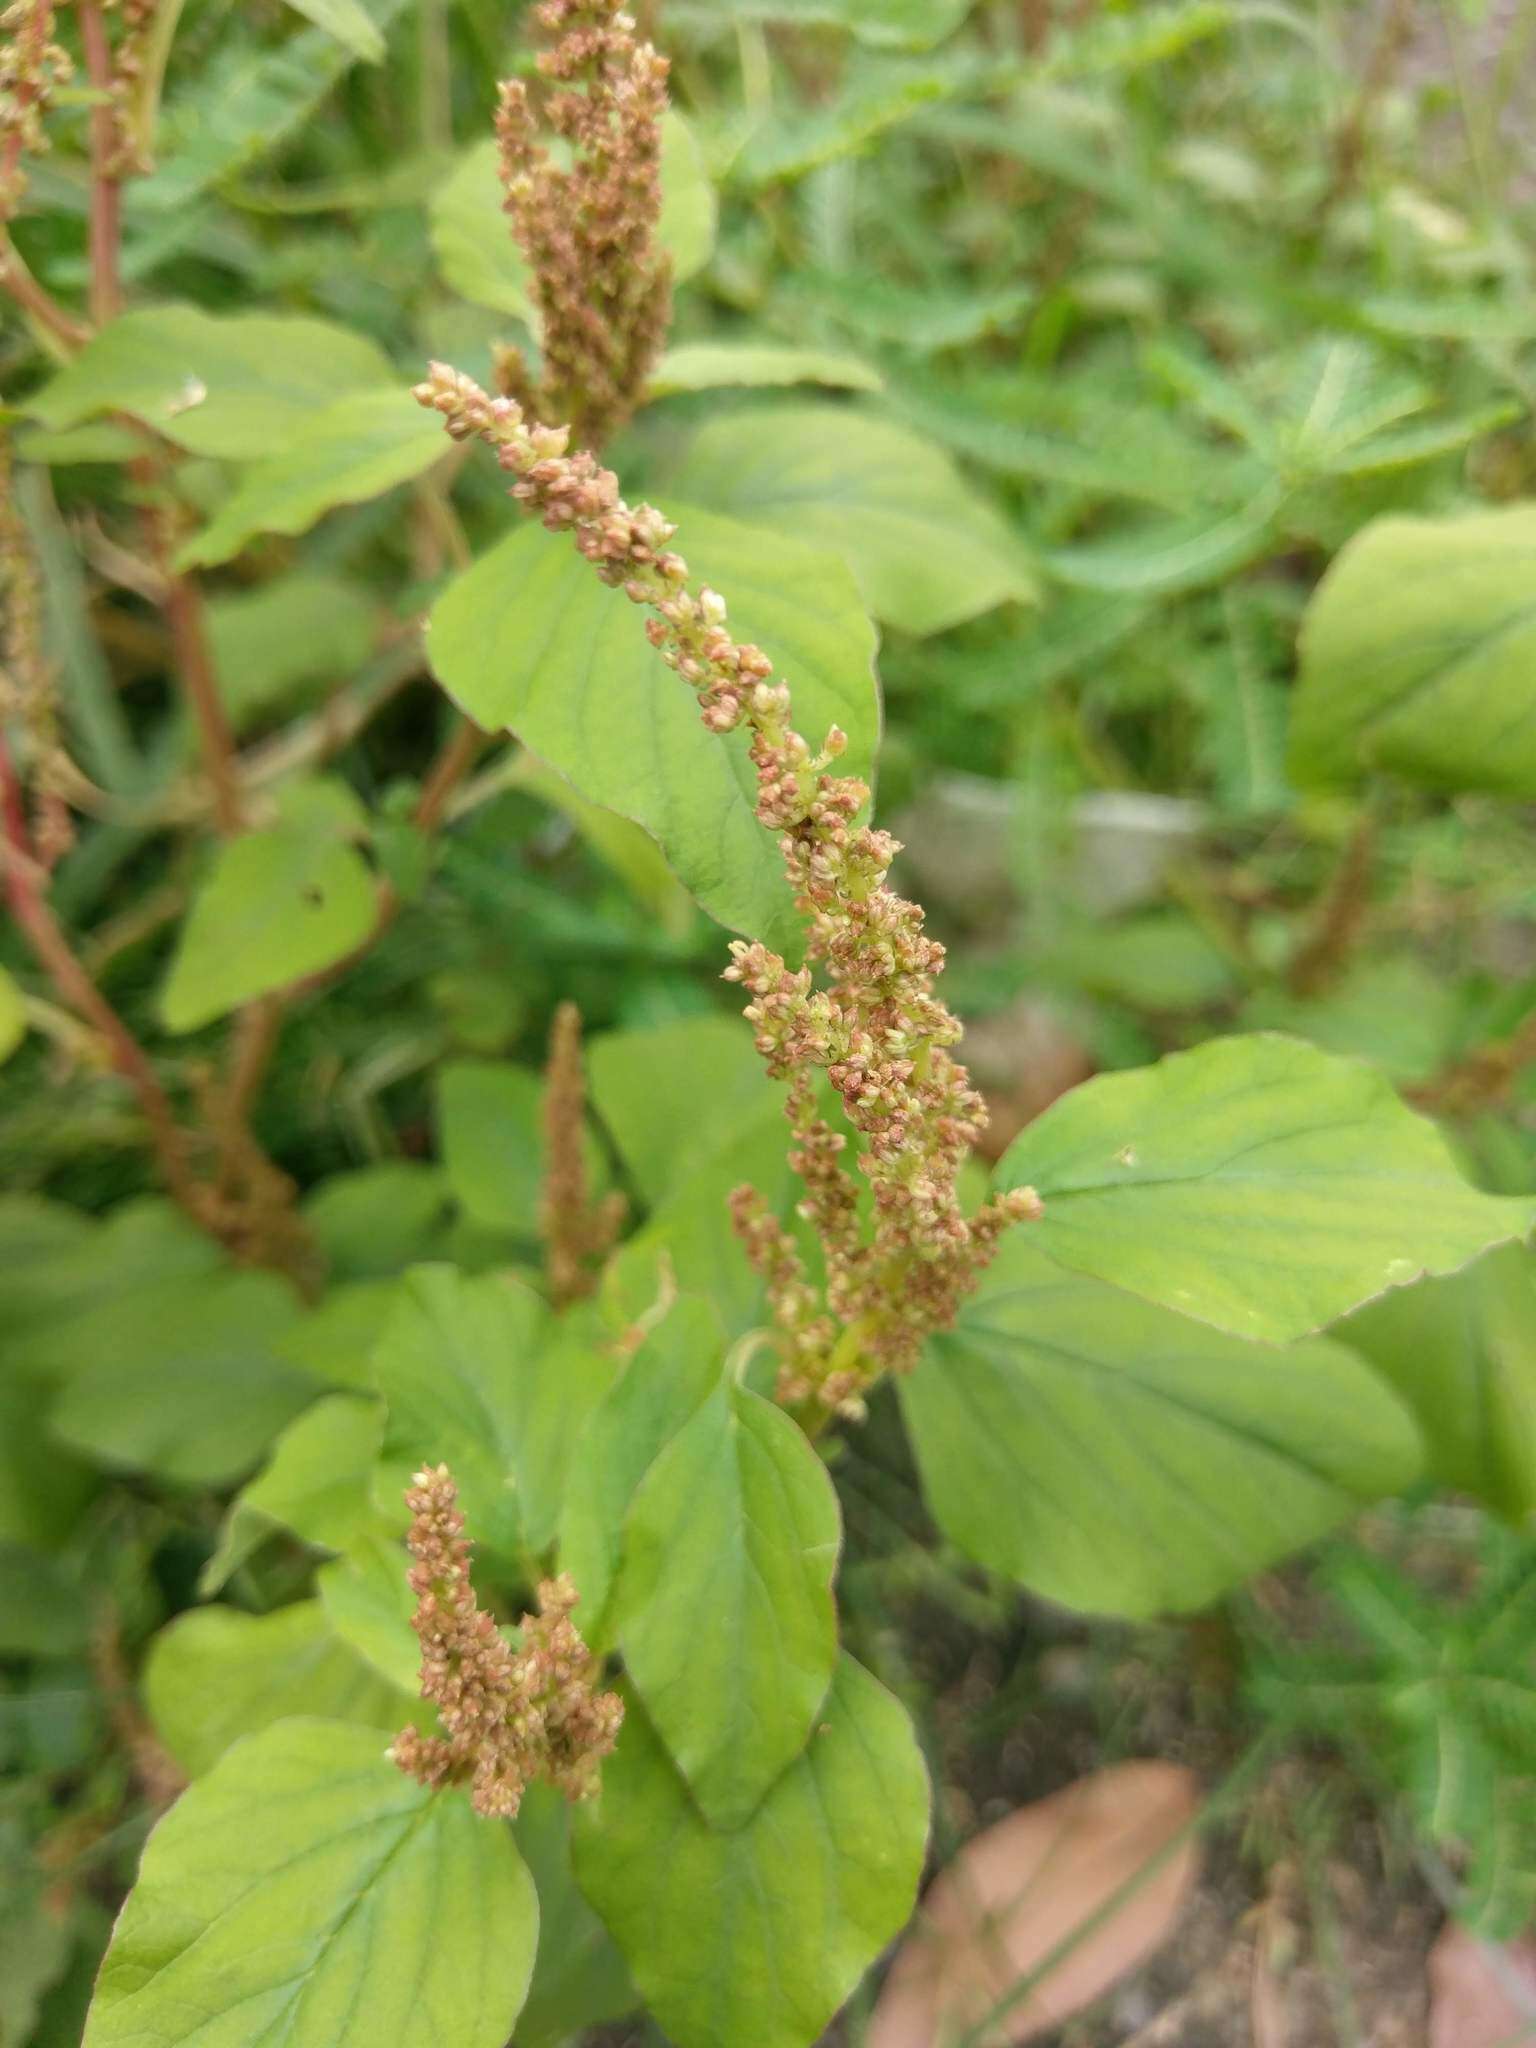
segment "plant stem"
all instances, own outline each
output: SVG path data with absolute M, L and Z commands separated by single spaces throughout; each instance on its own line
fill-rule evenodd
M 30 315 L 47 335 L 51 336 L 65 353 L 71 353 L 89 338 L 89 328 L 65 310 L 36 278 L 4 229 L 0 226 L 0 284 L 24 314 Z
M 20 784 L 6 740 L 0 734 L 0 824 L 3 828 L 6 897 L 18 927 L 66 1004 L 98 1033 L 110 1052 L 114 1067 L 130 1082 L 140 1102 L 163 1176 L 174 1197 L 201 1225 L 205 1220 L 188 1158 L 185 1135 L 177 1123 L 170 1102 L 142 1047 L 78 960 L 40 885 L 43 872 L 33 857 Z
M 162 607 L 171 635 L 176 666 L 198 727 L 203 761 L 212 791 L 217 828 L 227 838 L 239 833 L 244 821 L 233 734 L 217 684 L 207 637 L 201 590 L 194 581 L 167 568 Z
M 112 53 L 100 0 L 79 0 L 77 12 L 87 75 L 97 97 L 89 116 L 91 179 L 89 211 L 90 305 L 93 320 L 100 326 L 111 320 L 121 309 L 122 295 L 119 271 L 121 232 L 121 180 L 113 162 L 119 146 Z

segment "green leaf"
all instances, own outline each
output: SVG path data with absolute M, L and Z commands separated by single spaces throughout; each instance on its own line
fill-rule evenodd
M 467 1216 L 479 1226 L 530 1241 L 538 1236 L 539 1205 L 547 1169 L 543 1122 L 543 1076 L 509 1061 L 464 1059 L 445 1062 L 437 1075 L 437 1124 L 439 1144 L 452 1193 Z M 608 1178 L 601 1149 L 588 1131 L 583 1146 L 590 1190 L 601 1190 Z
M 1032 599 L 1035 588 L 1020 545 L 940 450 L 900 426 L 866 413 L 830 406 L 784 406 L 730 415 L 711 422 L 693 440 L 673 485 L 678 495 L 846 558 L 874 615 L 914 635 L 937 632 L 1008 601 Z M 795 687 L 797 719 L 809 737 L 821 724 L 801 711 L 801 669 L 789 650 L 764 637 L 768 651 L 779 653 Z M 717 585 L 734 605 L 736 585 L 722 578 Z M 678 541 L 693 562 L 687 530 Z
M 755 818 L 756 785 L 744 730 L 720 738 L 704 729 L 693 692 L 664 663 L 646 639 L 636 609 L 620 591 L 603 586 L 566 539 L 534 526 L 510 534 L 449 587 L 432 612 L 427 636 L 433 669 L 455 700 L 485 729 L 507 726 L 589 797 L 644 826 L 656 838 L 682 882 L 719 921 L 755 936 L 777 935 L 782 945 L 797 926 L 776 840 Z M 692 571 L 727 596 L 734 632 L 763 646 L 793 683 L 797 726 L 817 745 L 834 722 L 849 734 L 848 772 L 870 777 L 879 726 L 872 632 L 852 580 L 838 561 L 801 544 L 701 512 L 673 509 Z
M 999 1165 L 1000 1187 L 1034 1186 L 1046 1204 L 1043 1218 L 1029 1226 L 1031 1242 L 1058 1262 L 1245 1337 L 1280 1343 L 1310 1333 L 1387 1289 L 1460 1267 L 1491 1245 L 1525 1232 L 1536 1214 L 1532 1201 L 1485 1196 L 1462 1180 L 1436 1127 L 1404 1107 L 1383 1075 L 1277 1034 L 1216 1039 L 1147 1068 L 1098 1077 L 1061 1098 L 1019 1136 Z
M 880 391 L 884 382 L 878 370 L 859 359 L 822 350 L 788 347 L 767 343 L 725 341 L 687 344 L 667 350 L 654 367 L 647 390 L 651 398 L 730 386 L 775 386 L 808 383 L 868 392 Z
M 816 1734 L 744 1827 L 723 1833 L 710 1828 L 637 1705 L 629 1709 L 616 1753 L 605 1765 L 600 1801 L 577 1814 L 574 1855 L 578 1881 L 622 1951 L 645 2003 L 676 2048 L 807 2048 L 911 1910 L 924 1856 L 928 1805 L 928 1779 L 905 1711 L 875 1680 L 846 1656 L 841 1660 Z
M 382 1417 L 378 1402 L 339 1393 L 317 1402 L 282 1432 L 262 1473 L 241 1491 L 229 1508 L 217 1549 L 204 1566 L 197 1585 L 204 1595 L 215 1593 L 274 1529 L 285 1529 L 320 1549 L 341 1551 L 374 1522 L 370 1479 L 382 1442 Z
M 537 1782 L 528 1787 L 514 1827 L 517 1844 L 533 1878 L 540 1906 L 539 1946 L 527 2001 L 517 2023 L 516 2048 L 565 2048 L 574 2033 L 633 2011 L 639 2000 L 620 1955 L 576 1885 L 571 1866 L 572 1807 L 553 1787 Z
M 1291 766 L 1299 780 L 1344 783 L 1373 768 L 1390 770 L 1432 788 L 1455 791 L 1477 789 L 1515 796 L 1536 795 L 1536 615 L 1529 596 L 1536 562 L 1536 506 L 1445 519 L 1389 518 L 1375 521 L 1342 550 L 1311 600 L 1302 626 L 1300 682 L 1293 699 Z
M 72 1455 L 49 1436 L 46 1423 L 46 1388 L 30 1378 L 0 1365 L 0 1541 L 53 1548 L 69 1538 L 84 1507 L 100 1483 L 92 1465 Z
M 558 1534 L 560 1567 L 572 1575 L 581 1596 L 580 1626 L 588 1642 L 597 1648 L 612 1639 L 607 1623 L 609 1604 L 620 1563 L 624 1520 L 634 1495 L 654 1461 L 718 1386 L 724 1345 L 718 1318 L 707 1303 L 685 1296 L 675 1299 L 623 1366 L 622 1372 L 590 1414 L 576 1446 L 575 1465 L 582 1483 L 568 1490 L 561 1511 Z
M 277 1343 L 298 1317 L 298 1304 L 286 1283 L 266 1272 L 223 1272 L 149 1289 L 107 1303 L 68 1325 L 72 1370 L 50 1417 L 51 1430 L 64 1444 L 109 1466 L 144 1471 L 188 1485 L 219 1485 L 247 1472 L 276 1434 L 316 1396 L 315 1380 L 280 1356 Z
M 1460 1274 L 1425 1282 L 1371 1304 L 1338 1327 L 1337 1338 L 1360 1351 L 1394 1387 L 1422 1424 L 1432 1474 L 1442 1486 L 1476 1495 L 1516 1523 L 1536 1510 L 1536 1259 L 1526 1247 L 1512 1245 L 1496 1250 Z
M 258 314 L 212 315 L 195 306 L 172 304 L 123 314 L 100 330 L 70 363 L 28 402 L 31 415 L 55 431 L 108 412 L 127 412 L 192 453 L 240 461 L 273 456 L 278 450 L 305 440 L 326 407 L 350 394 L 392 384 L 396 374 L 373 342 L 335 323 L 299 316 Z
M 467 149 L 434 194 L 430 208 L 432 242 L 444 280 L 465 299 L 500 312 L 531 318 L 527 266 L 502 207 L 503 195 L 497 171 L 498 151 L 494 139 L 486 139 Z M 698 145 L 682 115 L 669 108 L 663 122 L 660 172 L 663 196 L 657 242 L 672 258 L 674 282 L 683 282 L 703 267 L 713 248 L 716 229 L 716 198 Z
M 530 1361 L 518 1383 L 522 1401 L 516 1436 L 516 1471 L 526 1544 L 537 1552 L 553 1543 L 578 1444 L 589 1417 L 614 1384 L 621 1369 L 613 1352 L 611 1335 L 592 1304 L 576 1304 L 559 1318 L 538 1357 Z M 585 1485 L 585 1473 L 576 1467 L 579 1483 Z
M 1041 567 L 1069 586 L 1115 595 L 1167 594 L 1201 588 L 1235 572 L 1269 551 L 1275 539 L 1275 519 L 1285 500 L 1284 488 L 1278 484 L 1267 486 L 1234 512 L 1214 519 L 1208 515 L 1126 529 L 1105 538 L 1041 551 Z
M 926 1359 L 899 1390 L 926 1497 L 944 1532 L 968 1555 L 1053 1600 L 1092 1611 L 1137 1616 L 1194 1609 L 1345 1520 L 1364 1503 L 1411 1482 L 1422 1460 L 1416 1431 L 1400 1403 L 1350 1352 L 1328 1340 L 1312 1340 L 1281 1351 L 1240 1341 L 1089 1279 L 1063 1274 L 1015 1234 L 953 1330 L 932 1339 Z
M 143 1676 L 144 1701 L 156 1732 L 177 1763 L 194 1779 L 208 1772 L 237 1741 L 291 1717 L 310 1714 L 354 1722 L 392 1735 L 414 1716 L 429 1711 L 409 1693 L 387 1683 L 334 1634 L 319 1600 L 307 1600 L 259 1616 L 221 1605 L 184 1612 L 154 1638 Z M 375 1736 L 375 1755 L 385 1745 Z
M 382 62 L 386 47 L 382 34 L 359 0 L 286 0 L 288 4 L 362 60 L 373 63 Z
M 410 1623 L 417 1603 L 408 1583 L 409 1559 L 401 1543 L 375 1529 L 352 1540 L 345 1555 L 322 1567 L 316 1574 L 316 1588 L 327 1619 L 334 1633 L 397 1689 L 414 1696 L 419 1684 L 422 1651 Z
M 284 819 L 272 828 L 244 834 L 220 848 L 187 916 L 161 997 L 162 1020 L 175 1032 L 192 1031 L 260 996 L 289 985 L 341 961 L 368 938 L 377 920 L 376 890 L 367 863 L 345 839 L 349 815 L 327 799 L 340 785 L 316 785 L 290 792 Z
M 838 1660 L 833 1586 L 841 1535 L 838 1504 L 825 1468 L 792 1418 L 754 1393 L 733 1385 L 718 1390 L 667 1445 L 635 1494 L 626 1519 L 623 1568 L 616 1595 L 619 1648 L 652 1722 L 712 1826 L 740 1827 L 808 1740 Z
M 302 1216 L 325 1259 L 331 1278 L 364 1280 L 387 1277 L 431 1255 L 442 1235 L 451 1193 L 442 1169 L 420 1161 L 388 1160 L 328 1177 L 305 1197 Z
M 385 1455 L 409 1472 L 424 1464 L 448 1463 L 458 1484 L 460 1504 L 475 1541 L 515 1558 L 523 1535 L 514 1481 L 526 1383 L 545 1341 L 546 1309 L 529 1290 L 496 1274 L 471 1279 L 448 1266 L 424 1266 L 405 1275 L 398 1305 L 375 1355 L 377 1383 L 386 1400 Z
M 86 2048 L 370 2048 L 407 2041 L 453 2044 L 453 2048 L 503 2048 L 526 1992 L 537 1936 L 537 1901 L 508 1829 L 478 1820 L 459 1793 L 428 1793 L 382 1758 L 376 1731 L 308 1719 L 280 1725 L 241 1744 L 172 1808 L 146 1845 L 138 1882 L 115 1928 L 85 2033 Z
M 776 108 L 772 118 L 761 120 L 732 166 L 733 181 L 749 189 L 797 181 L 815 170 L 866 150 L 877 138 L 910 119 L 924 107 L 958 92 L 965 77 L 960 65 L 882 55 L 850 64 L 834 97 L 790 109 Z
M 61 1657 L 85 1650 L 90 1640 L 93 1618 L 91 1604 L 75 1579 L 53 1558 L 29 1545 L 0 1538 L 0 1657 Z
M 23 1041 L 27 1027 L 27 1018 L 22 991 L 14 979 L 4 968 L 0 966 L 0 1064 L 4 1063 Z
M 212 597 L 204 609 L 210 648 L 222 697 L 236 731 L 242 734 L 275 713 L 335 687 L 362 667 L 374 644 L 379 613 L 376 603 L 358 584 L 340 577 L 298 570 L 251 589 Z
M 364 502 L 426 471 L 444 452 L 440 421 L 417 405 L 404 388 L 353 390 L 312 415 L 301 437 L 266 460 L 254 463 L 202 532 L 184 546 L 175 560 L 178 569 L 219 564 L 238 554 L 257 533 L 301 534 L 334 507 Z
M 745 1022 L 712 1014 L 685 1018 L 640 1030 L 601 1034 L 586 1044 L 586 1059 L 593 1105 L 618 1148 L 630 1177 L 648 1204 L 657 1204 L 691 1177 L 736 1136 L 744 1121 L 754 1120 L 770 1097 L 761 1059 Z
M 104 1307 L 135 1295 L 176 1288 L 184 1280 L 227 1269 L 221 1250 L 174 1205 L 158 1197 L 141 1197 L 124 1202 L 100 1225 L 60 1204 L 19 1196 L 0 1199 L 0 1347 L 9 1366 L 51 1377 L 68 1373 L 95 1356 L 93 1317 Z

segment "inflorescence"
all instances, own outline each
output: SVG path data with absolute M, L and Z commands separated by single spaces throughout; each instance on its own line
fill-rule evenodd
M 600 1762 L 613 1748 L 624 1711 L 618 1695 L 597 1689 L 598 1665 L 569 1617 L 578 1597 L 568 1575 L 540 1583 L 538 1615 L 524 1616 L 519 1649 L 510 1648 L 493 1618 L 476 1603 L 456 1487 L 446 1465 L 419 1471 L 405 1497 L 413 1517 L 406 1541 L 414 1562 L 408 1578 L 418 1602 L 412 1621 L 422 1647 L 421 1690 L 438 1708 L 444 1735 L 427 1735 L 410 1726 L 393 1741 L 390 1753 L 399 1767 L 425 1785 L 468 1784 L 475 1810 L 489 1817 L 515 1817 L 527 1785 L 537 1778 L 552 1783 L 576 1801 L 596 1792 Z
M 539 121 L 527 88 L 519 79 L 502 83 L 496 125 L 505 208 L 530 268 L 530 293 L 539 317 L 543 370 L 534 383 L 518 350 L 499 350 L 496 375 L 501 388 L 535 414 L 572 420 L 585 443 L 598 445 L 630 416 L 664 338 L 670 314 L 671 264 L 653 245 L 661 208 L 659 163 L 668 63 L 650 44 L 635 40 L 635 23 L 614 0 L 544 0 L 535 13 L 544 30 L 560 39 L 538 59 L 541 72 L 558 87 L 544 98 L 541 111 L 547 126 L 572 152 L 568 169 L 557 164 L 539 138 Z
M 668 546 L 676 529 L 655 507 L 626 505 L 615 476 L 586 451 L 568 455 L 569 429 L 531 422 L 514 399 L 493 396 L 447 365 L 435 364 L 413 395 L 440 414 L 454 439 L 483 438 L 515 479 L 510 494 L 551 531 L 568 533 L 602 580 L 652 612 L 645 631 L 665 662 L 697 692 L 705 725 L 718 734 L 749 729 L 760 823 L 778 835 L 787 875 L 808 925 L 805 966 L 795 969 L 759 942 L 734 941 L 728 975 L 751 994 L 746 1012 L 771 1075 L 788 1079 L 793 1163 L 806 1185 L 799 1211 L 824 1248 L 824 1285 L 813 1285 L 796 1242 L 751 1188 L 732 1198 L 736 1228 L 767 1285 L 783 1352 L 779 1399 L 811 1413 L 858 1412 L 861 1391 L 884 1371 L 911 1369 L 927 1334 L 950 1323 L 1008 1225 L 1041 1213 L 1034 1190 L 1011 1190 L 966 1217 L 956 1191 L 957 1174 L 985 1123 L 985 1106 L 950 1051 L 962 1028 L 933 991 L 945 952 L 924 933 L 922 909 L 891 890 L 887 874 L 900 845 L 888 833 L 857 822 L 870 794 L 862 781 L 830 772 L 847 739 L 835 726 L 818 753 L 790 726 L 791 694 L 760 647 L 731 638 L 724 598 L 708 587 L 690 590 L 687 563 Z M 813 1075 L 825 1071 L 863 1148 L 859 1160 L 873 1199 L 873 1226 L 862 1225 L 858 1191 L 843 1162 L 844 1138 L 817 1113 Z

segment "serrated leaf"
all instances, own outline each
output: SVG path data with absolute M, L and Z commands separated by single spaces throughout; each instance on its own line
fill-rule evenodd
M 847 408 L 800 406 L 752 410 L 714 420 L 695 436 L 673 485 L 679 495 L 845 558 L 875 616 L 904 631 L 919 634 L 937 632 L 1003 603 L 1031 599 L 1035 587 L 1020 544 L 933 444 L 886 420 Z M 804 724 L 798 691 L 801 672 L 784 653 L 786 669 L 796 682 L 796 717 Z M 686 530 L 678 542 L 692 559 Z M 730 599 L 733 585 L 722 580 L 718 586 Z
M 837 1629 L 832 1587 L 842 1532 L 837 1502 L 825 1467 L 790 1416 L 752 1392 L 730 1385 L 712 1394 L 657 1458 L 634 1497 L 625 1520 L 623 1566 L 616 1594 L 619 1649 L 651 1720 L 711 1826 L 741 1826 L 806 1742 L 825 1698 L 837 1657 Z
M 496 142 L 488 138 L 466 150 L 433 196 L 430 209 L 432 242 L 443 277 L 462 297 L 496 311 L 531 317 L 527 266 L 503 208 Z M 715 240 L 716 206 L 714 191 L 695 138 L 681 115 L 669 108 L 663 119 L 661 160 L 662 210 L 657 232 L 658 245 L 671 256 L 674 282 L 693 276 L 709 258 Z
M 348 394 L 389 385 L 394 377 L 389 362 L 371 341 L 335 323 L 306 317 L 249 313 L 217 316 L 192 305 L 172 304 L 123 314 L 98 331 L 75 358 L 29 401 L 30 414 L 48 428 L 63 429 L 107 412 L 127 412 L 192 453 L 235 460 L 267 457 L 308 435 L 318 415 Z
M 911 1910 L 925 1849 L 928 1806 L 927 1776 L 905 1711 L 872 1677 L 844 1655 L 813 1738 L 744 1827 L 726 1832 L 711 1830 L 639 1707 L 630 1707 L 616 1754 L 605 1763 L 601 1799 L 577 1815 L 574 1858 L 578 1880 L 623 1953 L 646 2004 L 676 2048 L 802 2048 L 815 2039 Z
M 447 1266 L 423 1266 L 405 1275 L 399 1301 L 375 1355 L 376 1380 L 386 1403 L 385 1454 L 406 1478 L 419 1465 L 447 1462 L 458 1484 L 460 1504 L 475 1541 L 514 1558 L 523 1535 L 515 1479 L 526 1383 L 546 1339 L 547 1310 L 529 1290 L 497 1274 L 471 1278 Z
M 301 534 L 334 507 L 364 502 L 423 473 L 444 453 L 440 423 L 399 387 L 355 390 L 313 414 L 300 438 L 271 458 L 253 464 L 207 526 L 181 549 L 175 561 L 178 569 L 219 564 L 233 557 L 258 533 Z
M 1385 768 L 1438 790 L 1485 789 L 1512 796 L 1536 795 L 1536 621 L 1529 598 L 1536 557 L 1536 506 L 1517 507 L 1450 519 L 1389 518 L 1375 521 L 1341 551 L 1311 600 L 1302 628 L 1300 684 L 1292 700 L 1291 763 L 1298 780 L 1347 782 L 1370 768 Z
M 415 1714 L 427 1712 L 413 1695 L 386 1682 L 334 1633 L 319 1600 L 307 1600 L 259 1616 L 221 1605 L 184 1612 L 155 1637 L 143 1674 L 144 1701 L 156 1733 L 178 1765 L 193 1779 L 202 1776 L 239 1740 L 293 1716 L 312 1714 L 377 1729 L 376 1751 Z
M 1059 1263 L 1248 1338 L 1282 1343 L 1313 1332 L 1387 1289 L 1460 1267 L 1492 1245 L 1521 1234 L 1536 1220 L 1536 1201 L 1485 1195 L 1462 1180 L 1436 1127 L 1406 1109 L 1379 1072 L 1276 1034 L 1217 1039 L 1146 1068 L 1095 1078 L 1060 1099 L 1017 1138 L 998 1167 L 1000 1187 L 1035 1186 L 1046 1207 L 1030 1241 Z
M 945 1533 L 968 1555 L 1053 1600 L 1092 1611 L 1135 1616 L 1195 1609 L 1346 1519 L 1364 1503 L 1411 1482 L 1422 1458 L 1414 1425 L 1392 1394 L 1343 1347 L 1320 1339 L 1278 1350 L 1241 1341 L 1089 1279 L 1061 1273 L 1020 1234 L 1008 1239 L 983 1287 L 899 1390 L 926 1497 Z
M 184 924 L 161 997 L 161 1016 L 168 1030 L 191 1031 L 261 995 L 286 986 L 341 961 L 371 934 L 378 916 L 376 890 L 367 863 L 344 839 L 342 821 L 324 804 L 299 803 L 296 791 L 284 820 L 272 828 L 243 834 L 219 849 Z
M 485 729 L 507 726 L 591 799 L 641 824 L 657 839 L 677 875 L 709 912 L 734 929 L 786 943 L 796 923 L 775 834 L 765 832 L 754 815 L 756 784 L 744 731 L 720 737 L 703 728 L 694 695 L 647 642 L 635 608 L 620 591 L 604 587 L 565 538 L 529 526 L 510 534 L 449 587 L 432 611 L 427 639 L 433 670 L 456 701 Z M 801 544 L 701 512 L 672 507 L 692 573 L 727 595 L 732 631 L 763 646 L 794 685 L 796 723 L 817 745 L 834 722 L 848 734 L 847 772 L 871 776 L 879 726 L 873 632 L 843 564 Z
M 1509 1245 L 1493 1252 L 1462 1273 L 1424 1282 L 1371 1304 L 1339 1326 L 1337 1337 L 1361 1352 L 1393 1386 L 1421 1421 L 1432 1474 L 1443 1485 L 1478 1497 L 1515 1522 L 1536 1510 L 1536 1257 L 1526 1247 Z
M 537 1936 L 537 1901 L 507 1829 L 478 1820 L 460 1793 L 428 1793 L 382 1757 L 378 1732 L 315 1719 L 283 1723 L 241 1744 L 180 1800 L 149 1838 L 136 1885 L 114 1931 L 85 2032 L 91 2048 L 312 2048 L 377 2048 L 390 2041 L 452 2042 L 455 2048 L 503 2048 L 526 1992 Z

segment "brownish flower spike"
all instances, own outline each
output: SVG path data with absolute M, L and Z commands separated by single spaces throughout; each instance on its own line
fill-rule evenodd
M 544 365 L 536 385 L 515 349 L 498 352 L 497 381 L 532 412 L 574 422 L 583 443 L 599 444 L 630 416 L 664 338 L 670 314 L 670 263 L 653 245 L 660 212 L 660 124 L 666 105 L 667 60 L 634 35 L 635 23 L 614 0 L 544 0 L 535 12 L 542 29 L 560 39 L 538 59 L 540 70 L 556 88 L 543 99 L 542 113 L 551 132 L 570 148 L 570 168 L 559 167 L 538 138 L 538 121 L 526 86 L 517 79 L 502 84 L 496 124 L 505 207 L 531 271 L 530 290 L 539 319 Z
M 435 363 L 414 396 L 440 413 L 454 439 L 483 438 L 515 479 L 511 495 L 553 531 L 567 531 L 601 579 L 653 613 L 645 629 L 664 662 L 697 692 L 705 725 L 720 735 L 745 725 L 757 774 L 757 819 L 777 836 L 796 901 L 808 921 L 806 961 L 825 967 L 824 985 L 759 944 L 734 941 L 728 975 L 752 994 L 746 1011 L 771 1074 L 791 1081 L 786 1107 L 795 1137 L 791 1160 L 806 1185 L 801 1211 L 824 1246 L 825 1285 L 818 1295 L 792 1241 L 750 1188 L 735 1196 L 736 1227 L 768 1285 L 782 1350 L 779 1397 L 817 1423 L 832 1409 L 857 1414 L 862 1390 L 885 1371 L 911 1369 L 928 1334 L 949 1324 L 1009 1225 L 1041 1212 L 1032 1189 L 1007 1192 L 967 1218 L 957 1195 L 957 1175 L 986 1120 L 983 1103 L 950 1051 L 962 1028 L 934 992 L 944 948 L 924 934 L 922 908 L 897 896 L 886 879 L 899 844 L 887 833 L 856 822 L 870 794 L 862 782 L 830 773 L 847 740 L 834 726 L 817 754 L 791 724 L 791 695 L 760 648 L 731 638 L 724 599 L 709 587 L 690 591 L 687 564 L 667 546 L 676 529 L 654 506 L 625 504 L 615 476 L 587 452 L 568 455 L 569 429 L 532 423 L 513 399 L 492 396 L 447 366 Z M 866 1231 L 858 1216 L 854 1184 L 840 1160 L 844 1139 L 815 1114 L 811 1075 L 825 1070 L 863 1147 L 860 1164 L 873 1192 L 874 1224 Z
M 580 1013 L 575 1004 L 567 1001 L 557 1008 L 551 1030 L 544 1105 L 545 1167 L 540 1206 L 540 1230 L 545 1246 L 546 1277 L 552 1301 L 560 1308 L 591 1293 L 596 1279 L 594 1266 L 614 1243 L 627 1208 L 624 1196 L 614 1192 L 593 1203 L 589 1196 L 585 1160 L 585 1096 Z
M 54 39 L 55 9 L 50 0 L 14 0 L 0 11 L 0 224 L 13 219 L 26 187 L 22 156 L 37 153 L 47 145 L 42 119 L 57 87 L 70 78 L 72 67 L 66 54 Z
M 568 1576 L 541 1583 L 538 1615 L 524 1617 L 521 1648 L 510 1648 L 490 1614 L 477 1607 L 455 1484 L 446 1465 L 420 1471 L 405 1495 L 412 1517 L 406 1543 L 414 1560 L 408 1580 L 418 1599 L 412 1622 L 422 1646 L 421 1691 L 437 1705 L 444 1735 L 425 1735 L 411 1726 L 397 1736 L 389 1752 L 399 1767 L 425 1785 L 468 1784 L 475 1810 L 489 1817 L 514 1817 L 528 1783 L 541 1777 L 577 1800 L 596 1792 L 600 1762 L 613 1748 L 624 1710 L 617 1695 L 597 1689 L 598 1666 L 569 1617 L 578 1595 Z

